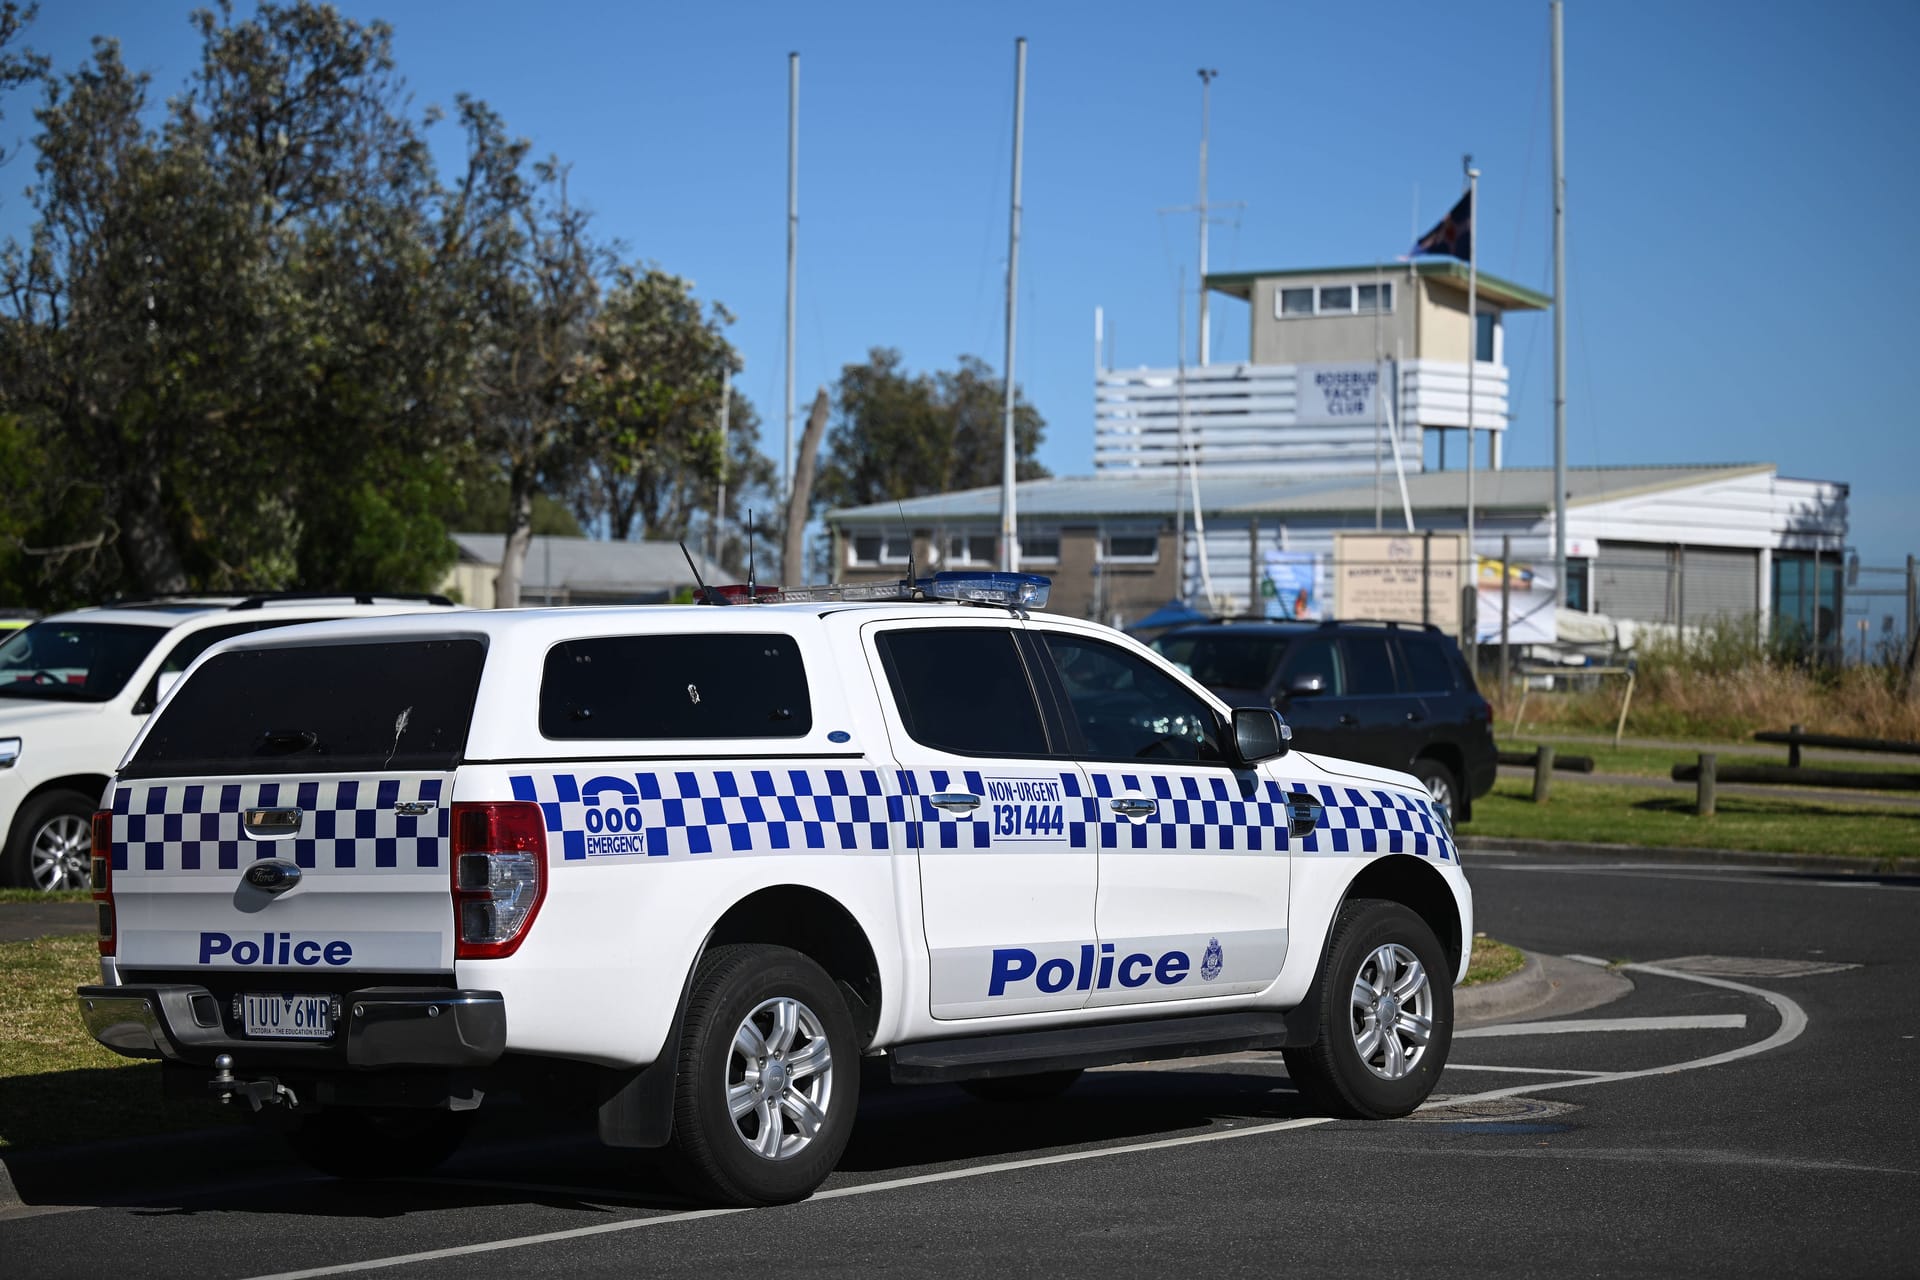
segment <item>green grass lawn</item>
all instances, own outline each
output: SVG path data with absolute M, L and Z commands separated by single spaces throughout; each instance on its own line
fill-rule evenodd
M 1501 780 L 1490 793 L 1474 801 L 1474 819 L 1460 828 L 1462 837 L 1494 837 L 1726 849 L 1730 850 L 1868 856 L 1920 865 L 1920 810 L 1866 810 L 1837 804 L 1720 794 L 1715 817 L 1695 817 L 1691 791 L 1575 782 L 1556 776 L 1549 801 L 1542 806 L 1532 803 L 1530 780 Z
M 1524 963 L 1524 955 L 1518 949 L 1479 934 L 1474 938 L 1468 971 L 1461 986 L 1474 986 L 1494 981 L 1518 971 Z
M 0 905 L 12 903 L 67 902 L 82 902 L 90 900 L 90 892 L 83 890 L 64 890 L 49 892 L 27 888 L 0 888 Z
M 77 1011 L 74 988 L 100 979 L 95 939 L 83 936 L 0 943 L 0 1149 L 40 1148 L 231 1123 L 240 1118 L 231 1108 L 162 1098 L 158 1065 L 124 1058 L 98 1045 L 85 1030 Z

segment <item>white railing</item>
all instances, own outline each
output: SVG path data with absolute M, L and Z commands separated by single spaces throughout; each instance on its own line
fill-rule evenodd
M 1350 363 L 1297 365 L 1212 364 L 1186 370 L 1184 396 L 1178 369 L 1162 368 L 1105 371 L 1096 376 L 1095 469 L 1101 471 L 1170 467 L 1177 464 L 1184 432 L 1189 457 L 1207 470 L 1241 470 L 1281 465 L 1305 473 L 1338 474 L 1372 470 L 1377 449 L 1391 451 L 1384 426 L 1395 417 L 1373 399 L 1374 364 Z M 1398 420 L 1402 454 L 1408 471 L 1421 470 L 1421 431 L 1428 427 L 1465 427 L 1467 416 L 1466 363 L 1415 359 L 1398 365 Z M 1473 400 L 1476 428 L 1504 432 L 1508 418 L 1508 379 L 1506 366 L 1482 361 L 1475 366 Z M 1396 375 L 1393 361 L 1380 368 L 1389 385 Z

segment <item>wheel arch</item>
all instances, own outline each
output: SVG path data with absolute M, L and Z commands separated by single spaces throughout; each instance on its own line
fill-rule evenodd
M 873 1039 L 879 1023 L 884 989 L 877 955 L 862 924 L 840 901 L 817 889 L 792 883 L 763 887 L 738 900 L 720 916 L 707 937 L 703 950 L 730 943 L 757 943 L 784 946 L 800 952 L 820 964 L 846 997 L 848 1008 L 863 1048 Z
M 1355 899 L 1382 899 L 1401 903 L 1425 920 L 1446 953 L 1450 973 L 1457 974 L 1468 943 L 1464 933 L 1460 910 L 1452 890 L 1440 872 L 1422 858 L 1407 854 L 1392 854 L 1368 864 L 1352 879 L 1342 897 L 1341 906 Z

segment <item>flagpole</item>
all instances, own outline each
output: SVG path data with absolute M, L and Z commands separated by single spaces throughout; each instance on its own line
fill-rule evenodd
M 1468 218 L 1469 252 L 1467 399 L 1466 553 L 1467 557 L 1467 589 L 1477 588 L 1477 554 L 1475 548 L 1475 514 L 1476 440 L 1474 416 L 1475 366 L 1477 362 L 1477 207 L 1477 185 L 1481 172 L 1471 166 L 1471 155 L 1464 158 L 1469 187 Z M 1467 628 L 1467 639 L 1470 659 L 1477 669 L 1477 622 Z

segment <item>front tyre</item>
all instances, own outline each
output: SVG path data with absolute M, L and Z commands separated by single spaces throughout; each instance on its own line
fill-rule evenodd
M 423 1175 L 437 1168 L 465 1141 L 475 1113 L 432 1109 L 375 1108 L 332 1108 L 305 1116 L 283 1134 L 288 1145 L 303 1162 L 318 1171 L 340 1179 L 356 1180 Z
M 1437 1082 L 1450 1049 L 1453 1008 L 1451 973 L 1437 939 L 1422 917 L 1397 902 L 1358 898 L 1343 905 L 1331 932 L 1317 992 L 1320 1007 L 1315 1044 L 1283 1052 L 1288 1072 L 1309 1102 L 1339 1115 L 1380 1120 L 1409 1114 L 1428 1098 Z
M 676 1085 L 673 1145 L 680 1173 L 697 1195 L 727 1204 L 749 1206 L 788 1203 L 810 1195 L 834 1168 L 850 1136 L 859 1094 L 859 1049 L 845 1001 L 826 973 L 810 958 L 789 948 L 761 945 L 729 945 L 715 948 L 702 957 L 688 1000 Z

